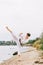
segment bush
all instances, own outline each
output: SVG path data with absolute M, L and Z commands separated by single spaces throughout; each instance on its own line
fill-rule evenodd
M 43 50 L 43 44 L 41 44 L 40 49 Z
M 33 47 L 37 48 L 35 49 L 40 49 L 40 40 L 36 41 L 33 45 Z

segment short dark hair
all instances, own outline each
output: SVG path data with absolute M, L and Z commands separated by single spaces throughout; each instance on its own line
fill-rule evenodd
M 31 34 L 29 33 L 26 34 L 29 36 L 31 36 Z

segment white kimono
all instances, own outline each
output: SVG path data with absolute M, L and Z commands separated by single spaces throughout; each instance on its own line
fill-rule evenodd
M 11 33 L 13 37 L 15 42 L 17 43 L 17 47 L 18 55 L 21 55 L 20 49 L 21 47 L 19 40 L 20 39 L 21 39 L 21 43 L 23 43 L 23 44 L 27 42 L 28 40 L 25 39 L 25 35 L 23 35 L 23 34 L 17 37 L 12 33 Z

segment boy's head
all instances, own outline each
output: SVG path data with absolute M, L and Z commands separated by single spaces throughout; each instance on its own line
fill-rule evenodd
M 26 33 L 28 34 L 26 35 L 30 37 L 32 35 L 30 33 Z
M 31 35 L 32 34 L 28 33 L 26 35 L 26 39 L 28 39 Z

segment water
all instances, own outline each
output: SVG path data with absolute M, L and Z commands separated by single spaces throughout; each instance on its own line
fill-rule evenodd
M 12 57 L 14 52 L 18 51 L 17 50 L 17 46 L 0 46 L 0 63 Z M 21 52 L 23 52 L 28 51 L 28 47 L 22 47 L 20 48 Z

